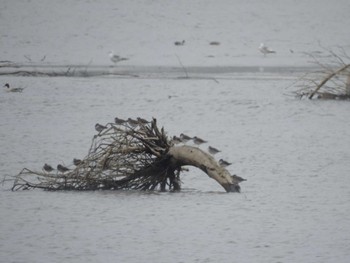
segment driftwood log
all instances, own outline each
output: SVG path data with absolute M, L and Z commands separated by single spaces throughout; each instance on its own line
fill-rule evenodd
M 57 170 L 46 164 L 40 172 L 24 168 L 14 179 L 12 191 L 38 188 L 52 191 L 63 190 L 110 190 L 127 189 L 144 190 L 179 191 L 181 187 L 180 175 L 186 165 L 197 167 L 219 183 L 227 192 L 240 192 L 239 183 L 244 179 L 231 174 L 210 155 L 197 147 L 181 144 L 175 137 L 169 138 L 163 130 L 158 128 L 156 118 L 149 122 L 141 118 L 124 120 L 116 118 L 115 123 L 109 123 L 105 126 L 101 125 L 95 125 L 98 132 L 93 138 L 90 149 L 86 157 L 80 160 L 74 160 L 75 167 L 66 169 L 59 165 Z
M 225 168 L 221 167 L 213 157 L 207 153 L 203 151 L 198 148 L 184 145 L 186 146 L 182 146 L 172 147 L 169 150 L 168 155 L 171 156 L 171 165 L 175 167 L 181 167 L 187 165 L 194 166 L 200 169 L 206 173 L 210 177 L 215 180 L 228 192 L 239 192 L 240 188 L 238 184 L 240 180 L 230 174 Z

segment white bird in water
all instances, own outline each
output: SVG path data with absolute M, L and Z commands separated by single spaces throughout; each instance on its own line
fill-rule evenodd
M 111 61 L 116 64 L 117 63 L 121 61 L 125 61 L 129 59 L 128 58 L 120 57 L 119 55 L 115 55 L 113 51 L 111 51 L 108 53 Z
M 267 55 L 265 54 L 276 53 L 276 51 L 272 50 L 266 46 L 265 47 L 264 43 L 261 43 L 259 47 L 260 53 L 261 51 L 264 55 L 265 56 Z
M 7 83 L 3 86 L 7 88 L 6 91 L 9 92 L 21 92 L 25 89 L 23 88 L 16 88 L 10 87 L 9 83 Z

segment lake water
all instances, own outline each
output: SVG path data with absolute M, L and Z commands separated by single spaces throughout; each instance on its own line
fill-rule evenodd
M 62 78 L 0 77 L 0 82 L 20 82 L 26 88 L 22 94 L 0 93 L 0 175 L 15 175 L 24 167 L 40 170 L 44 163 L 70 165 L 74 157 L 84 157 L 89 149 L 96 121 L 102 124 L 112 121 L 117 116 L 123 118 L 133 117 L 156 118 L 170 136 L 184 133 L 206 139 L 210 145 L 223 151 L 216 156 L 234 163 L 228 170 L 247 179 L 242 185 L 242 194 L 225 193 L 223 188 L 199 170 L 194 168 L 182 175 L 183 189 L 180 193 L 150 193 L 130 191 L 68 192 L 47 192 L 38 190 L 17 192 L 9 191 L 9 183 L 0 189 L 0 262 L 256 262 L 349 262 L 350 258 L 350 168 L 349 164 L 350 126 L 348 119 L 350 104 L 345 101 L 319 101 L 299 100 L 289 95 L 293 89 L 288 88 L 296 79 L 296 75 L 250 72 L 213 79 L 97 78 Z
M 227 170 L 247 179 L 241 186 L 243 193 L 226 193 L 222 187 L 199 170 L 192 168 L 181 176 L 183 190 L 179 193 L 152 193 L 128 191 L 66 192 L 25 191 L 12 193 L 8 182 L 0 190 L 0 262 L 72 262 L 76 263 L 95 262 L 228 262 L 258 263 L 297 262 L 350 262 L 350 124 L 349 119 L 350 105 L 348 101 L 299 100 L 290 95 L 292 85 L 310 66 L 310 56 L 327 63 L 333 60 L 328 50 L 350 53 L 349 36 L 350 4 L 348 0 L 331 1 L 321 0 L 300 1 L 216 0 L 172 1 L 168 0 L 48 1 L 44 0 L 18 1 L 2 0 L 0 4 L 0 74 L 9 69 L 2 67 L 7 61 L 30 68 L 53 69 L 57 72 L 100 72 L 107 69 L 111 73 L 127 70 L 130 76 L 52 78 L 40 77 L 0 76 L 1 87 L 7 82 L 16 87 L 25 87 L 23 94 L 0 92 L 0 177 L 15 175 L 25 167 L 39 171 L 44 163 L 71 165 L 73 158 L 82 158 L 88 153 L 96 122 L 103 124 L 113 121 L 116 116 L 123 118 L 133 117 L 156 118 L 170 136 L 182 133 L 207 139 L 210 145 L 223 151 L 216 156 L 234 163 Z M 111 50 L 128 59 L 113 67 L 107 52 Z M 264 57 L 258 50 L 261 41 L 278 53 Z M 186 41 L 184 46 L 175 46 L 174 41 Z M 185 68 L 192 79 L 185 78 Z M 221 45 L 209 45 L 214 40 Z M 208 143 L 201 148 L 207 150 Z M 14 71 L 24 68 L 10 68 Z

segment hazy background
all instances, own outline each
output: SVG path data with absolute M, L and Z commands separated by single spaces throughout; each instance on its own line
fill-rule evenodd
M 130 58 L 126 65 L 179 65 L 175 55 L 179 56 L 185 65 L 217 65 L 286 64 L 291 65 L 308 63 L 302 52 L 323 52 L 319 44 L 327 48 L 341 46 L 346 49 L 350 49 L 348 33 L 350 2 L 346 0 L 332 1 L 297 1 L 293 0 L 277 1 L 270 0 L 264 1 L 225 0 L 211 1 L 206 0 L 178 1 L 136 1 L 97 1 L 87 0 L 54 2 L 42 0 L 20 1 L 0 0 L 0 34 L 1 40 L 0 59 L 18 62 L 29 62 L 24 56 L 29 57 L 32 62 L 39 62 L 45 56 L 45 63 L 74 64 L 109 64 L 108 51 L 113 50 L 118 54 Z M 265 60 L 257 49 L 262 41 L 278 53 Z M 185 46 L 175 47 L 173 42 L 186 40 Z M 209 46 L 210 41 L 219 41 L 221 46 Z

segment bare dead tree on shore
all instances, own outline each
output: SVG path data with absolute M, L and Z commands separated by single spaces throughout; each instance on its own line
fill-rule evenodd
M 196 147 L 180 144 L 173 138 L 168 138 L 163 128 L 159 129 L 155 118 L 149 122 L 139 118 L 137 121 L 130 119 L 126 121 L 116 118 L 115 123 L 109 123 L 105 126 L 97 125 L 98 134 L 94 136 L 87 156 L 81 160 L 75 160 L 76 166 L 69 170 L 57 170 L 47 169 L 46 163 L 42 172 L 24 168 L 14 179 L 12 191 L 38 188 L 52 191 L 63 190 L 116 190 L 120 189 L 153 190 L 158 189 L 162 191 L 177 191 L 181 189 L 180 175 L 184 166 L 189 165 L 197 167 L 203 171 L 210 177 L 214 179 L 228 192 L 240 192 L 239 184 L 243 179 L 230 173 L 223 167 L 209 154 Z
M 319 58 L 309 52 L 308 55 L 312 58 L 314 65 L 315 63 L 321 70 L 305 74 L 298 82 L 298 86 L 302 87 L 295 92 L 296 96 L 301 98 L 305 97 L 309 99 L 317 98 L 320 99 L 331 99 L 346 100 L 350 99 L 350 58 L 342 47 L 337 52 L 330 50 L 326 50 L 328 55 L 324 57 Z

